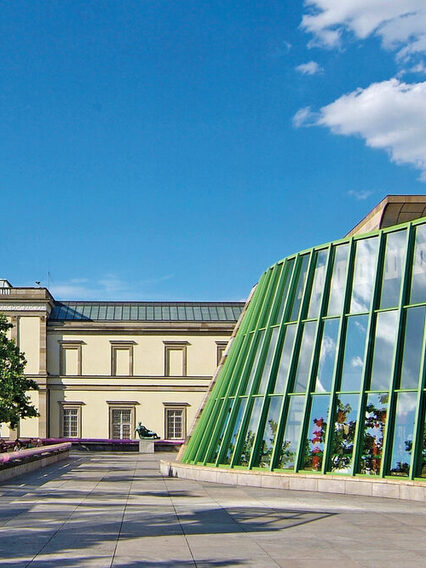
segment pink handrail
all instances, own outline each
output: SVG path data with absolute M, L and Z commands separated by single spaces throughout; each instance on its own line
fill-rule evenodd
M 47 454 L 58 451 L 58 452 L 65 451 L 68 449 L 70 449 L 72 444 L 69 441 L 64 443 L 56 444 L 52 445 L 33 448 L 20 450 L 11 452 L 0 453 L 0 464 L 3 464 L 14 461 L 29 457 L 33 457 L 42 454 Z

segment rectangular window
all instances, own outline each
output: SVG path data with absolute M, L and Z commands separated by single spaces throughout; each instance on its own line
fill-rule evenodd
M 372 297 L 378 248 L 378 237 L 359 240 L 356 245 L 355 269 L 354 273 L 350 309 L 350 313 L 361 313 L 369 311 Z
M 305 396 L 292 396 L 290 399 L 287 417 L 287 421 L 283 438 L 279 451 L 276 467 L 279 469 L 294 469 L 296 463 L 300 432 L 303 415 Z
M 186 376 L 187 370 L 187 348 L 188 342 L 169 342 L 165 341 L 165 376 Z
M 344 359 L 340 391 L 360 391 L 361 382 L 364 365 L 364 359 L 368 318 L 369 317 L 364 315 L 348 318 L 344 356 Z
M 374 350 L 370 390 L 383 390 L 385 391 L 389 389 L 393 365 L 393 359 L 397 327 L 397 310 L 393 311 L 383 312 L 377 315 L 377 320 L 375 334 Z
M 397 401 L 391 464 L 390 475 L 405 477 L 409 475 L 412 457 L 412 445 L 415 417 L 417 397 L 417 392 L 400 392 L 397 396 Z
M 415 250 L 413 266 L 411 288 L 410 303 L 412 304 L 425 302 L 426 298 L 426 224 L 417 226 L 416 231 Z
M 368 395 L 367 402 L 365 409 L 364 428 L 362 444 L 362 450 L 359 469 L 360 473 L 371 475 L 379 475 L 381 468 L 385 427 L 386 425 L 389 397 L 388 393 L 373 393 Z
M 112 409 L 112 439 L 130 439 L 131 435 L 132 427 L 131 413 L 131 409 Z
M 61 436 L 67 438 L 81 438 L 81 407 L 84 403 L 61 403 Z
M 405 262 L 406 246 L 406 230 L 392 233 L 386 235 L 386 245 L 384 269 L 382 286 L 380 304 L 380 308 L 396 307 L 399 303 L 399 299 L 403 270 Z
M 133 439 L 135 434 L 135 406 L 140 403 L 135 401 L 117 402 L 108 402 L 109 408 L 109 421 L 110 425 L 109 432 L 109 437 L 113 439 Z
M 227 346 L 227 342 L 220 341 L 216 341 L 217 348 L 216 357 L 216 364 L 219 365 Z
M 326 264 L 328 252 L 327 250 L 316 252 L 316 257 L 314 275 L 308 313 L 308 318 L 314 318 L 318 316 L 324 285 Z
M 359 395 L 351 394 L 339 396 L 335 402 L 334 417 L 334 427 L 331 448 L 331 471 L 343 473 L 351 473 L 353 466 L 353 456 L 355 435 L 358 417 L 358 413 Z
M 77 408 L 67 408 L 63 410 L 63 436 L 68 438 L 73 437 L 78 437 L 78 415 L 79 413 Z
M 70 376 L 80 376 L 82 373 L 82 349 L 83 341 L 64 341 L 60 343 L 60 374 Z
M 334 250 L 334 256 L 329 299 L 327 311 L 327 315 L 340 315 L 342 310 L 344 295 L 347 270 L 349 247 L 348 243 L 336 247 Z
M 305 392 L 308 382 L 315 337 L 317 322 L 306 322 L 303 327 L 303 332 L 297 366 L 293 390 L 295 392 Z
M 133 376 L 133 341 L 111 341 L 111 372 L 112 376 Z
M 312 399 L 312 403 L 310 417 L 308 425 L 308 430 L 303 449 L 303 469 L 317 471 L 321 471 L 324 455 L 324 449 L 327 430 L 329 419 L 329 396 L 316 395 Z
M 301 303 L 303 295 L 308 266 L 309 259 L 309 255 L 305 255 L 301 257 L 300 256 L 297 267 L 297 272 L 294 285 L 295 291 L 292 299 L 291 300 L 291 312 L 287 321 L 296 321 L 298 318 Z
M 174 406 L 170 407 L 165 407 L 165 438 L 168 440 L 183 440 L 186 435 L 186 407 L 178 406 Z

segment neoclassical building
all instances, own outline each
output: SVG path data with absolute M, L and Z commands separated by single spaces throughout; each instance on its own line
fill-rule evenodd
M 40 390 L 31 393 L 31 397 L 40 414 L 38 418 L 22 420 L 17 432 L 10 433 L 6 425 L 1 425 L 0 436 L 93 438 L 110 439 L 134 438 L 135 425 L 140 421 L 165 439 L 183 440 L 201 403 L 243 308 L 244 303 L 209 302 L 57 302 L 46 288 L 13 287 L 7 280 L 0 280 L 0 310 L 14 326 L 10 332 L 27 359 L 26 374 L 37 381 Z

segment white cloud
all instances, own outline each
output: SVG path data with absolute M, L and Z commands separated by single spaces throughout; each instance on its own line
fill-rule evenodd
M 425 0 L 306 0 L 305 4 L 308 8 L 308 13 L 304 14 L 301 25 L 303 29 L 313 35 L 312 45 L 321 45 L 329 47 L 334 47 L 339 45 L 344 31 L 351 31 L 357 38 L 364 39 L 373 34 L 381 38 L 383 47 L 387 49 L 398 49 L 398 59 L 408 59 L 417 54 L 426 54 L 426 9 Z
M 72 278 L 67 281 L 54 283 L 48 288 L 55 298 L 59 300 L 97 300 L 101 301 L 108 300 L 112 301 L 123 300 L 121 301 L 164 299 L 164 296 L 157 291 L 152 294 L 149 290 L 150 286 L 159 284 L 159 283 L 173 278 L 172 274 L 149 279 L 142 281 L 129 283 L 112 274 L 108 274 L 100 279 L 92 280 L 84 278 Z
M 368 190 L 349 190 L 347 194 L 353 197 L 357 200 L 364 200 L 371 196 L 373 192 Z
M 296 128 L 306 127 L 315 125 L 319 115 L 311 111 L 311 107 L 307 106 L 302 108 L 297 111 L 292 120 L 293 126 Z
M 420 170 L 422 180 L 426 182 L 426 82 L 408 84 L 396 79 L 375 83 L 364 89 L 360 88 L 323 107 L 317 116 L 309 107 L 301 108 L 292 119 L 295 127 L 318 125 L 327 127 L 335 134 L 347 136 L 358 136 L 364 139 L 368 147 L 387 150 L 392 161 L 398 164 L 409 164 Z
M 297 71 L 304 75 L 312 75 L 317 74 L 323 71 L 323 69 L 318 63 L 314 61 L 311 61 L 306 63 L 298 65 L 296 68 Z
M 363 361 L 359 355 L 357 355 L 351 359 L 351 366 L 355 368 L 361 368 L 363 365 Z

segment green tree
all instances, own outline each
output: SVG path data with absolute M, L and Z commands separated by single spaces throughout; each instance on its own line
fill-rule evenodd
M 39 415 L 36 409 L 31 403 L 27 392 L 31 390 L 38 390 L 38 384 L 32 379 L 25 377 L 24 372 L 26 361 L 15 342 L 7 337 L 7 332 L 12 326 L 3 314 L 0 314 L 0 423 L 7 423 L 12 429 L 16 428 L 19 423 L 20 418 L 35 417 Z

